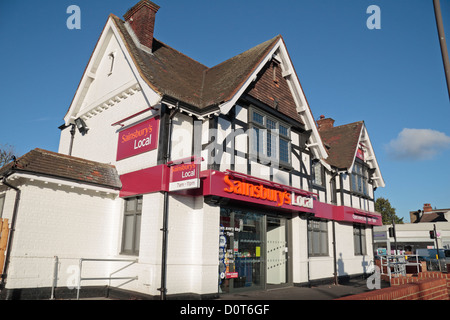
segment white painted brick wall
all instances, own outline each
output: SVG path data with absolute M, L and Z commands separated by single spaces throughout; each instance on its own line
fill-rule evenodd
M 70 265 L 78 265 L 78 258 L 103 258 L 117 255 L 117 249 L 118 226 L 120 218 L 120 211 L 115 200 L 110 197 L 101 197 L 93 191 L 84 192 L 80 189 L 72 189 L 35 181 L 21 186 L 22 194 L 16 222 L 16 227 L 11 254 L 11 262 L 7 280 L 7 288 L 23 288 L 46 287 L 51 286 L 54 256 L 58 256 L 61 260 L 59 283 L 64 286 L 70 275 L 65 272 Z M 12 208 L 8 208 L 8 215 L 12 215 Z M 103 267 L 95 271 L 104 270 Z

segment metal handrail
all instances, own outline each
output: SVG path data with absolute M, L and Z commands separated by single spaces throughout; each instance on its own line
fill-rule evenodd
M 109 285 L 111 284 L 111 280 L 128 280 L 132 281 L 138 279 L 138 276 L 132 277 L 112 277 L 112 275 L 138 262 L 138 259 L 87 259 L 81 258 L 79 261 L 79 275 L 77 291 L 77 300 L 79 300 L 79 296 L 81 287 L 81 281 L 105 280 L 109 280 Z M 131 263 L 110 274 L 110 276 L 108 277 L 94 277 L 84 278 L 80 275 L 82 275 L 82 264 L 84 261 L 107 262 L 131 262 Z
M 418 260 L 418 254 L 410 254 L 406 255 L 380 255 L 380 260 L 381 274 L 385 274 L 383 267 L 386 267 L 387 275 L 389 276 L 389 280 L 391 280 L 392 276 L 397 277 L 400 275 L 406 275 L 406 266 L 417 266 L 417 273 L 419 273 L 421 264 Z M 408 256 L 415 256 L 417 262 L 408 262 L 406 258 Z M 386 263 L 385 265 L 383 262 L 384 258 Z M 393 270 L 390 270 L 392 266 Z

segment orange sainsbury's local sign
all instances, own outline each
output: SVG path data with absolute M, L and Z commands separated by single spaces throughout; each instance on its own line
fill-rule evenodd
M 275 203 L 279 207 L 286 205 L 291 205 L 313 209 L 313 198 L 297 194 L 293 191 L 283 190 L 279 190 L 266 186 L 261 183 L 257 184 L 232 179 L 229 175 L 225 175 L 223 179 L 227 187 L 222 190 L 231 194 L 233 194 L 253 198 L 263 201 L 270 201 Z

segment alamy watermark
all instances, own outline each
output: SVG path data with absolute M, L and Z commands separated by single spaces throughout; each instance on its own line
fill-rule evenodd
M 375 267 L 374 274 L 373 274 L 367 278 L 366 284 L 368 289 L 373 290 L 377 289 L 381 289 L 381 274 L 380 267 L 376 266 Z
M 71 5 L 67 8 L 66 13 L 71 15 L 67 19 L 66 24 L 68 29 L 71 30 L 75 29 L 80 31 L 81 27 L 81 10 L 79 6 L 75 5 Z M 377 5 L 371 5 L 367 8 L 366 13 L 371 15 L 367 19 L 366 24 L 367 28 L 371 30 L 376 29 L 381 29 L 381 8 Z
M 78 288 L 79 284 L 80 272 L 80 267 L 77 265 L 71 265 L 67 267 L 66 272 L 69 275 L 66 281 L 66 285 L 68 289 L 72 290 L 73 289 Z
M 381 29 L 381 10 L 379 6 L 375 5 L 371 5 L 367 8 L 366 13 L 371 15 L 367 18 L 366 24 L 367 28 L 371 30 L 376 29 Z
M 77 30 L 81 29 L 81 10 L 79 6 L 75 5 L 71 5 L 67 8 L 66 13 L 71 15 L 67 18 L 66 24 L 68 29 L 70 30 L 77 29 Z

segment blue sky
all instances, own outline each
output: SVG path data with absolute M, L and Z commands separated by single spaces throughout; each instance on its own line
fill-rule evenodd
M 448 167 L 450 156 L 450 108 L 436 26 L 432 0 L 280 0 L 276 1 L 258 0 L 191 0 L 155 0 L 161 7 L 156 18 L 155 37 L 207 66 L 213 66 L 277 35 L 282 35 L 315 118 L 323 114 L 336 120 L 336 126 L 361 120 L 365 121 L 386 185 L 376 191 L 376 196 L 388 198 L 399 216 L 409 223 L 409 211 L 420 209 L 426 202 L 437 208 L 450 208 L 450 171 Z M 0 5 L 0 69 L 1 107 L 0 145 L 8 144 L 16 147 L 17 155 L 21 155 L 37 147 L 54 151 L 58 150 L 60 126 L 103 27 L 110 13 L 121 16 L 139 0 L 48 0 L 42 1 L 20 0 L 1 0 Z M 68 30 L 66 23 L 70 15 L 66 12 L 69 5 L 77 5 L 81 10 L 81 29 Z M 369 5 L 377 5 L 381 11 L 381 29 L 368 29 L 366 23 L 371 14 L 366 12 Z M 448 44 L 450 31 L 450 0 L 440 0 Z

